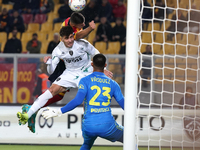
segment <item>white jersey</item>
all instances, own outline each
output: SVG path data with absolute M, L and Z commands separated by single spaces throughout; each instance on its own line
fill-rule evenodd
M 57 57 L 62 60 L 63 60 L 68 71 L 69 70 L 78 70 L 82 68 L 83 67 L 88 66 L 91 62 L 91 56 L 93 57 L 98 51 L 95 47 L 88 42 L 88 41 L 82 39 L 77 41 L 76 40 L 71 48 L 67 48 L 62 41 L 59 43 L 53 51 L 52 54 L 52 61 Z
M 55 48 L 52 53 L 52 59 L 49 59 L 46 64 L 48 64 L 47 69 L 50 74 L 53 73 L 56 67 L 60 60 L 61 59 L 64 61 L 66 68 L 64 72 L 52 83 L 61 86 L 66 87 L 66 89 L 70 88 L 74 88 L 78 87 L 78 82 L 79 84 L 80 79 L 92 73 L 93 69 L 91 65 L 91 57 L 100 52 L 97 49 L 87 41 L 82 39 L 81 40 L 75 41 L 74 41 L 72 48 L 67 48 L 62 41 Z

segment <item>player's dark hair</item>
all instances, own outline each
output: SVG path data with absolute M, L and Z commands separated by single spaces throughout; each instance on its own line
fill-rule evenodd
M 102 54 L 96 54 L 93 58 L 93 63 L 94 67 L 98 68 L 96 69 L 104 70 L 104 69 L 106 62 L 106 57 Z
M 73 12 L 71 15 L 70 19 L 71 23 L 76 24 L 81 24 L 85 22 L 85 18 L 81 13 L 77 12 Z
M 60 36 L 63 37 L 64 36 L 69 37 L 70 34 L 73 34 L 73 28 L 70 26 L 63 26 L 60 30 Z

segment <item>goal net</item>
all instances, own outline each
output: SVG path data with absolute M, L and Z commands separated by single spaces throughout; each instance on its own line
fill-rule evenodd
M 199 46 L 200 38 L 200 0 L 141 0 L 139 43 L 139 48 L 138 52 L 139 56 L 138 83 L 138 112 L 137 110 L 138 129 L 136 133 L 137 137 L 137 145 L 148 147 L 148 149 L 155 147 L 162 149 L 166 148 L 171 149 L 177 148 L 180 149 L 200 149 L 200 75 L 200 58 Z

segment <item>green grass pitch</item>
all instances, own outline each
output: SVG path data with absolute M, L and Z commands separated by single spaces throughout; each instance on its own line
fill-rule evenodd
M 0 145 L 0 150 L 79 150 L 80 148 L 80 146 L 51 146 L 35 145 Z M 103 146 L 93 146 L 91 150 L 123 150 L 123 147 L 115 147 L 107 146 L 109 147 Z M 139 150 L 147 150 L 149 149 L 146 147 L 139 147 Z M 149 150 L 159 150 L 159 148 L 150 148 Z M 160 150 L 170 150 L 170 148 L 163 148 Z M 173 148 L 173 150 L 183 150 L 180 148 Z M 191 148 L 184 148 L 184 150 L 194 150 Z
M 0 145 L 0 150 L 79 150 L 81 146 L 50 146 L 34 145 Z M 113 147 L 97 146 L 93 146 L 91 150 L 123 150 L 123 147 Z

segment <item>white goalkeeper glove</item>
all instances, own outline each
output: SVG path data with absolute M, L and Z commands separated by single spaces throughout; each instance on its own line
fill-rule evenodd
M 54 109 L 47 107 L 47 109 L 42 112 L 42 116 L 46 119 L 48 119 L 54 117 L 61 116 L 62 114 L 61 109 Z

